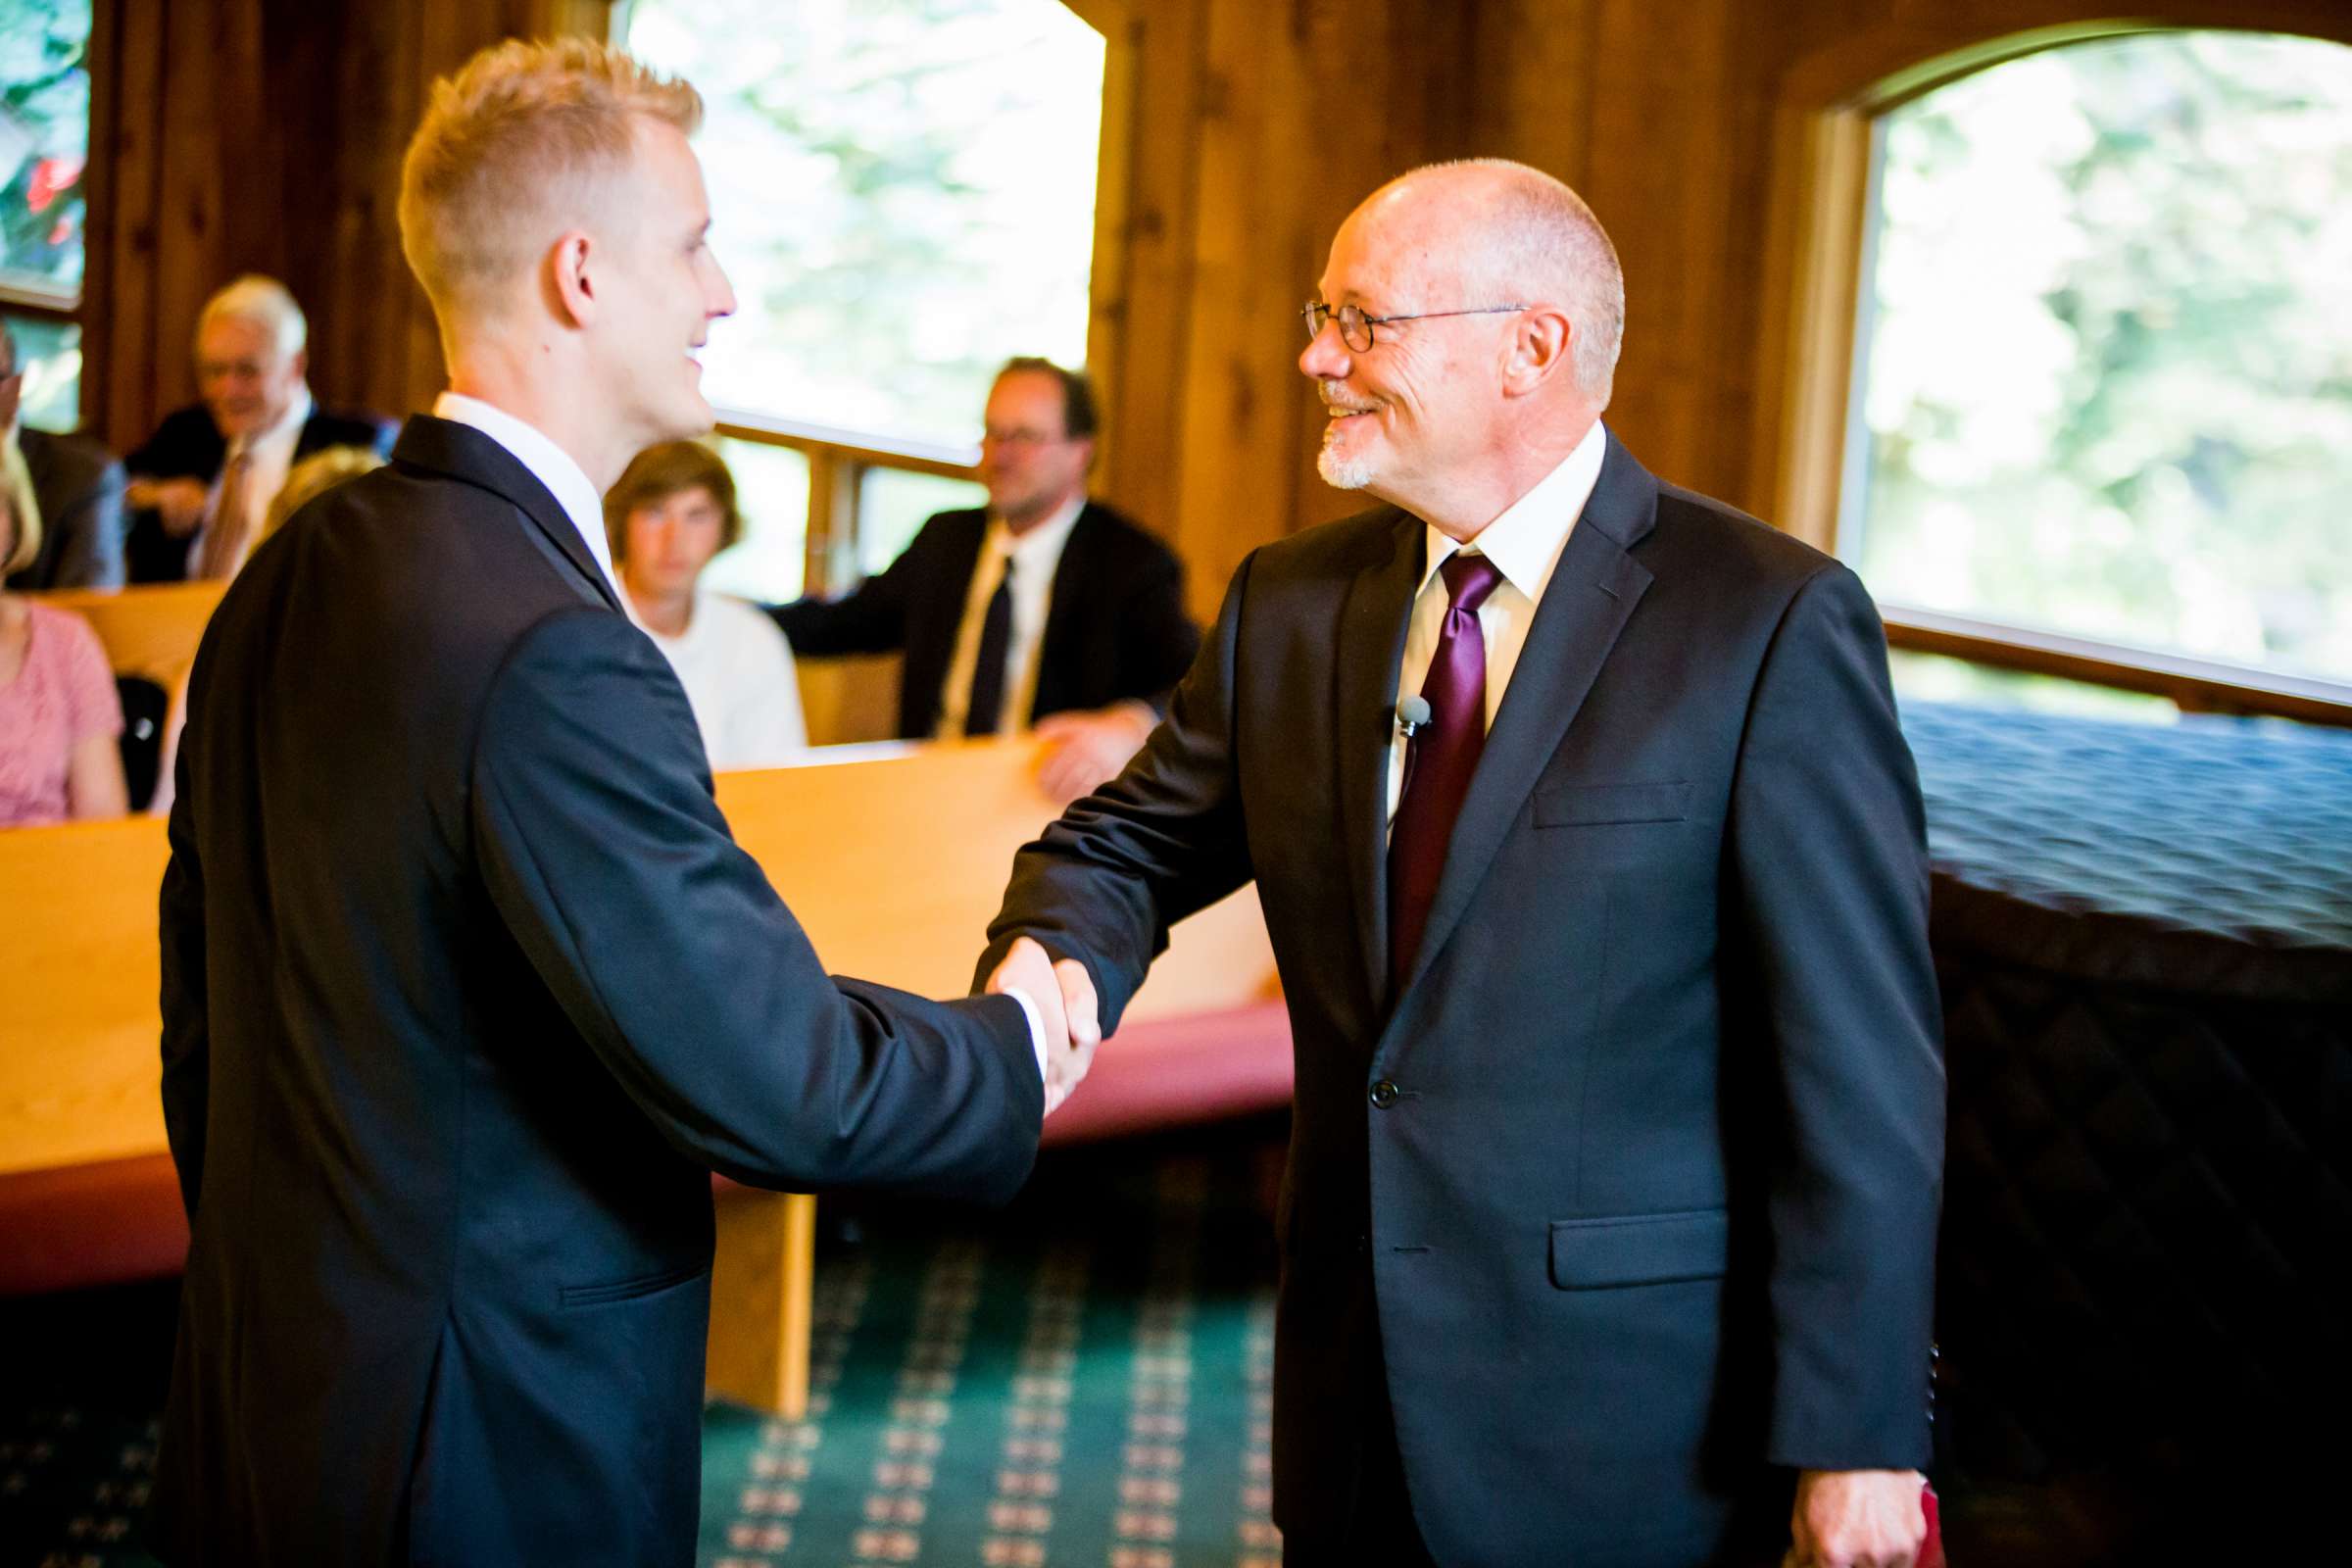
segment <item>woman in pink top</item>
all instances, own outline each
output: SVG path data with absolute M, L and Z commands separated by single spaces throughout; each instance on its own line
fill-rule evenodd
M 128 797 L 117 743 L 123 727 L 119 699 L 104 650 L 87 622 L 75 615 L 0 590 L 0 828 L 123 815 Z M 38 519 L 23 519 L 13 497 L 0 488 L 0 578 L 35 557 L 40 544 Z

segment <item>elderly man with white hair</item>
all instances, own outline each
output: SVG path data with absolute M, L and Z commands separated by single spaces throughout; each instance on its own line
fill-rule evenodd
M 125 501 L 136 511 L 126 542 L 129 577 L 139 582 L 230 577 L 259 540 L 263 518 L 293 463 L 331 446 L 359 446 L 387 454 L 393 431 L 389 422 L 368 414 L 319 410 L 308 387 L 307 319 L 291 293 L 275 279 L 248 273 L 212 296 L 200 314 L 194 348 L 200 402 L 168 415 L 151 437 L 124 460 L 130 478 Z
M 982 973 L 1024 935 L 1088 970 L 1109 1034 L 1173 923 L 1254 878 L 1280 965 L 1298 1058 L 1292 1144 L 1277 1224 L 1283 1270 L 1273 1364 L 1272 1505 L 1289 1564 L 1644 1565 L 1788 1561 L 1820 1568 L 1903 1568 L 1924 1541 L 1932 1273 L 1942 1166 L 1943 1086 L 1920 796 L 1888 685 L 1882 625 L 1854 573 L 1787 535 L 1649 474 L 1603 425 L 1624 319 L 1624 280 L 1606 232 L 1572 190 L 1532 168 L 1489 161 L 1414 171 L 1368 197 L 1335 237 L 1299 363 L 1329 412 L 1320 471 L 1382 506 L 1264 546 L 1241 564 L 1201 654 L 1136 761 L 1019 855 Z

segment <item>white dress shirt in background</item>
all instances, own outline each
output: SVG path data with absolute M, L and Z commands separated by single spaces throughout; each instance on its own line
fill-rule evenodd
M 315 403 L 307 385 L 300 386 L 282 417 L 269 428 L 242 441 L 229 442 L 220 475 L 216 476 L 203 524 L 189 538 L 186 570 L 194 576 L 215 522 L 232 503 L 240 503 L 246 523 L 242 552 L 230 574 L 260 542 L 269 507 L 284 486 L 303 428 L 315 412 Z M 239 456 L 245 457 L 241 497 L 231 497 L 225 492 L 229 476 L 236 472 Z
M 990 517 L 969 588 L 953 657 L 943 686 L 941 717 L 934 738 L 962 738 L 979 646 L 988 606 L 1004 577 L 1006 560 L 1012 563 L 1011 621 L 998 735 L 1013 735 L 1029 729 L 1053 583 L 1063 550 L 1086 502 L 1082 494 L 1027 532 L 1016 535 L 998 517 Z

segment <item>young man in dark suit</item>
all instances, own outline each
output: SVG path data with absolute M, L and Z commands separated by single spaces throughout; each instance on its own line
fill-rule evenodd
M 597 497 L 639 449 L 710 427 L 694 354 L 734 299 L 710 248 L 703 181 L 688 140 L 701 100 L 606 46 L 576 39 L 489 50 L 437 87 L 403 167 L 403 245 L 439 317 L 452 389 L 405 429 L 389 466 L 330 490 L 268 539 L 223 596 L 195 662 L 162 901 L 164 1110 L 193 1231 L 155 1492 L 161 1554 L 190 1564 L 693 1562 L 714 1171 L 768 1188 L 876 1183 L 1001 1200 L 1032 1164 L 1041 1116 L 1085 1067 L 1088 1021 L 1070 1045 L 1059 980 L 1034 946 L 1013 956 L 994 996 L 941 1004 L 825 973 L 803 932 L 718 814 L 690 705 L 664 658 L 618 609 Z
M 1019 855 L 991 951 L 1027 936 L 1087 966 L 1112 1028 L 1172 923 L 1254 877 L 1279 960 L 1298 1055 L 1292 1149 L 1278 1225 L 1284 1269 L 1275 1352 L 1273 1509 L 1292 1564 L 1770 1563 L 1883 1568 L 1909 1563 L 1923 1539 L 1932 1274 L 1941 1177 L 1943 1089 L 1920 794 L 1889 691 L 1880 620 L 1847 568 L 1725 506 L 1652 478 L 1603 427 L 1625 299 L 1613 247 L 1573 191 L 1524 166 L 1485 163 L 1422 170 L 1377 191 L 1338 231 L 1300 363 L 1330 410 L 1321 472 L 1389 504 L 1259 549 L 1245 563 L 1165 721 L 1126 772 Z
M 1184 609 L 1182 566 L 1164 544 L 1116 512 L 1085 496 L 1099 419 L 1091 387 L 1082 374 L 1027 356 L 1008 362 L 994 383 L 986 408 L 980 467 L 990 506 L 935 514 L 889 568 L 839 600 L 810 598 L 770 611 L 800 657 L 903 651 L 899 734 L 909 739 L 992 735 L 1033 726 L 1051 748 L 1040 778 L 1049 794 L 1065 803 L 1116 773 L 1148 734 L 1198 647 L 1199 632 Z
M 332 446 L 356 446 L 386 454 L 395 426 L 372 415 L 325 411 L 316 406 L 307 383 L 307 320 L 290 292 L 273 279 L 248 274 L 214 295 L 200 315 L 194 349 L 200 403 L 169 413 L 152 435 L 123 461 L 130 477 L 127 500 L 134 512 L 126 543 L 129 577 L 133 582 L 167 582 L 232 575 L 257 541 L 270 503 L 294 463 Z

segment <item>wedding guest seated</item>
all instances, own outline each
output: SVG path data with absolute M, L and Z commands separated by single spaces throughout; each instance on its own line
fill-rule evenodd
M 120 702 L 105 651 L 88 623 L 76 615 L 0 589 L 0 828 L 122 816 L 127 808 L 126 787 L 118 743 L 122 727 Z M 39 520 L 20 514 L 13 498 L 0 489 L 0 573 L 13 572 L 40 555 Z
M 722 460 L 700 442 L 680 440 L 657 445 L 639 454 L 606 497 L 606 520 L 615 570 L 632 616 L 667 658 L 688 695 L 712 770 L 773 766 L 789 760 L 808 745 L 793 658 L 784 636 L 769 618 L 743 601 L 701 587 L 700 576 L 712 558 L 742 536 L 734 482 Z
M 22 590 L 79 588 L 112 589 L 122 586 L 124 571 L 122 530 L 123 467 L 100 442 L 24 427 L 20 413 L 25 371 L 14 334 L 0 321 L 0 489 L 8 492 L 21 516 L 31 520 L 42 542 L 32 560 L 7 575 L 6 586 Z
M 307 320 L 292 295 L 274 279 L 249 274 L 233 281 L 208 301 L 199 318 L 194 351 L 201 403 L 169 414 L 146 443 L 126 456 L 128 503 L 135 511 L 127 541 L 128 576 L 138 582 L 232 577 L 260 537 L 259 524 L 294 462 L 329 446 L 358 445 L 388 455 L 395 428 L 375 416 L 318 410 L 307 384 Z

